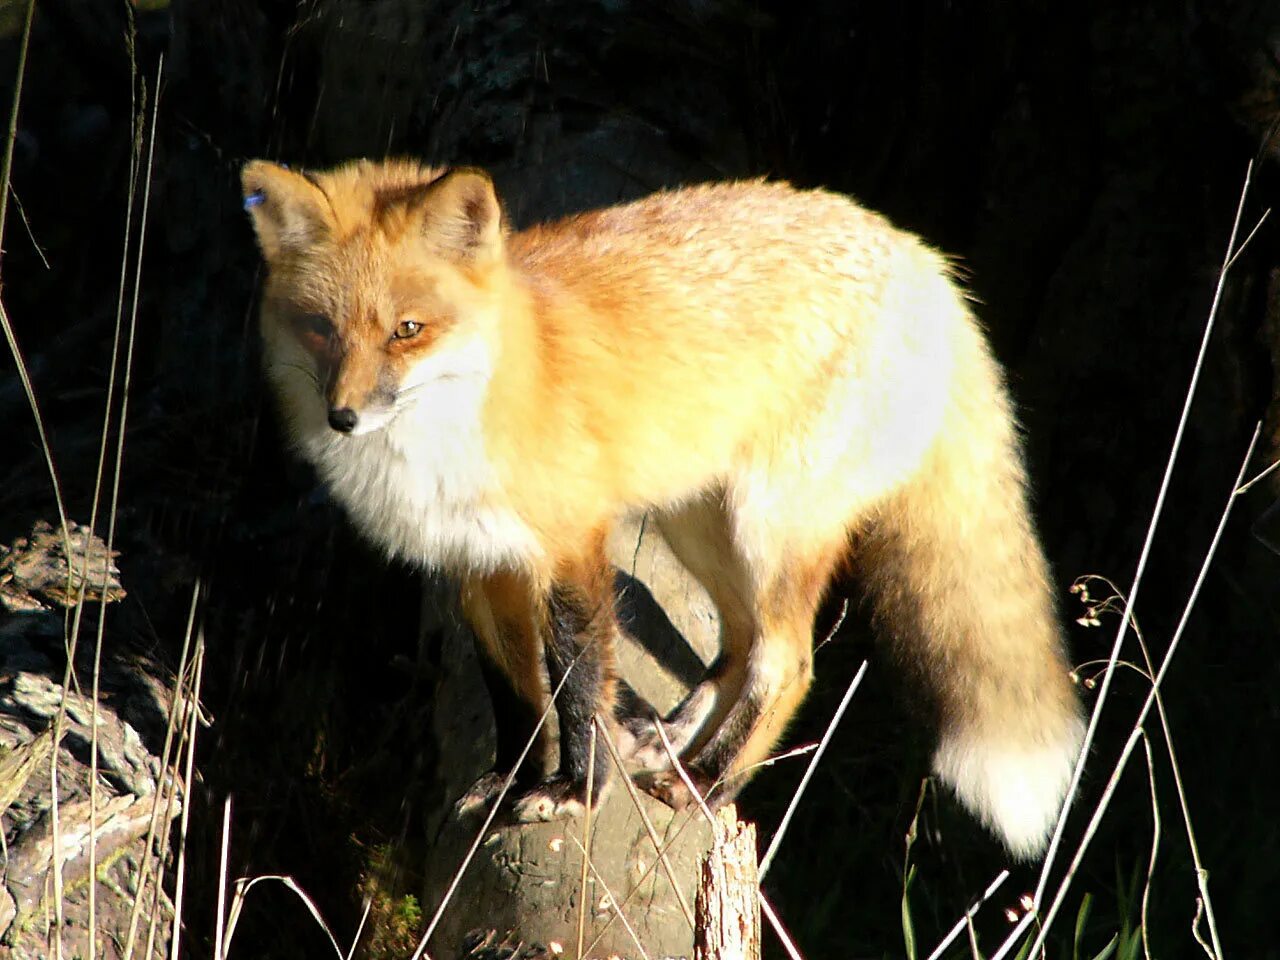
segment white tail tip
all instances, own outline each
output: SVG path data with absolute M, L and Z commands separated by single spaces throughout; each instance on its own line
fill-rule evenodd
M 934 756 L 934 770 L 954 791 L 962 803 L 988 827 L 1001 837 L 1011 854 L 1019 860 L 1032 860 L 1042 853 L 1055 827 L 1084 735 L 1084 723 L 1077 717 L 1070 717 L 1057 741 L 1029 746 L 994 739 L 966 736 L 962 733 L 945 735 Z

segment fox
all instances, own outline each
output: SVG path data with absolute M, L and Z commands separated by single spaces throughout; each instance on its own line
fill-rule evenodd
M 512 815 L 527 822 L 573 817 L 610 785 L 610 755 L 591 729 L 613 736 L 645 790 L 679 810 L 699 797 L 716 806 L 733 798 L 781 738 L 813 681 L 813 624 L 832 580 L 852 572 L 868 595 L 872 625 L 919 684 L 938 729 L 931 769 L 1017 859 L 1039 856 L 1058 820 L 1085 730 L 1043 551 L 1033 527 L 1019 431 L 1005 380 L 950 261 L 916 236 L 838 193 L 759 179 L 688 186 L 514 231 L 487 172 L 397 159 L 306 172 L 257 159 L 242 167 L 243 197 L 266 268 L 259 307 L 265 369 L 290 439 L 361 533 L 389 555 L 446 574 L 458 587 L 461 612 L 474 633 L 498 728 L 495 765 L 459 803 L 460 810 L 491 801 L 513 775 Z M 664 717 L 639 698 L 614 668 L 615 586 L 604 543 L 620 517 L 646 515 L 720 612 L 720 652 L 684 700 Z M 558 759 L 537 724 L 553 706 L 559 723 Z

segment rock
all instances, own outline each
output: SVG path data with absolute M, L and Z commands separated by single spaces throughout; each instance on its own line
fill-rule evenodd
M 109 554 L 103 541 L 82 524 L 70 523 L 65 539 L 60 531 L 43 520 L 34 525 L 31 536 L 17 539 L 11 546 L 0 545 L 0 605 L 13 612 L 30 612 L 56 607 L 72 607 L 78 604 L 82 590 L 86 600 L 116 601 L 124 597 L 114 553 Z
M 115 651 L 96 659 L 90 631 L 82 629 L 76 672 L 89 679 L 97 669 L 97 708 L 87 681 L 68 691 L 63 685 L 66 617 L 50 608 L 77 604 L 82 583 L 89 598 L 112 600 L 124 596 L 112 554 L 82 526 L 71 525 L 71 563 L 62 536 L 46 523 L 37 523 L 30 536 L 0 549 L 0 569 L 8 575 L 0 617 L 0 799 L 7 858 L 0 898 L 0 931 L 6 958 L 45 957 L 54 953 L 53 937 L 60 934 L 65 956 L 87 955 L 91 858 L 96 871 L 94 921 L 98 957 L 123 957 L 134 910 L 132 891 L 138 888 L 139 865 L 148 860 L 153 878 L 157 861 L 148 855 L 150 841 L 161 854 L 168 846 L 169 822 L 182 812 L 182 788 L 174 776 L 164 774 L 158 758 L 123 712 L 152 730 L 162 729 L 172 694 L 156 676 L 163 672 Z M 158 902 L 160 943 L 167 943 L 169 925 L 164 897 L 155 902 L 149 892 L 138 915 L 144 938 Z M 56 843 L 52 761 L 57 756 Z M 94 739 L 97 747 L 96 792 L 91 762 Z M 55 868 L 60 876 L 61 902 L 55 897 Z M 107 572 L 104 583 L 95 569 Z

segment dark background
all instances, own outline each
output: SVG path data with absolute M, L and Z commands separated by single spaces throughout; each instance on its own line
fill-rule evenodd
M 3 299 L 34 379 L 72 518 L 87 520 L 121 283 L 134 142 L 145 146 L 163 56 L 148 208 L 135 197 L 125 284 L 127 317 L 137 246 L 143 242 L 117 547 L 129 597 L 111 620 L 111 642 L 173 659 L 194 577 L 202 576 L 209 657 L 204 696 L 215 723 L 206 735 L 189 851 L 191 956 L 207 955 L 222 798 L 236 797 L 232 872 L 294 874 L 338 931 L 354 931 L 361 883 L 391 854 L 410 865 L 423 848 L 433 749 L 423 731 L 432 677 L 430 639 L 418 644 L 418 580 L 361 548 L 306 471 L 284 454 L 259 382 L 254 309 L 259 260 L 238 198 L 237 168 L 253 156 L 318 167 L 352 157 L 404 154 L 492 168 L 516 224 L 701 180 L 760 175 L 847 192 L 959 258 L 1021 408 L 1039 520 L 1069 623 L 1084 612 L 1066 589 L 1076 576 L 1097 572 L 1129 586 L 1185 393 L 1248 163 L 1256 160 L 1244 231 L 1276 197 L 1274 123 L 1280 115 L 1280 5 L 1262 0 L 1100 3 L 814 3 L 296 0 L 40 0 L 19 118 L 3 264 Z M 1241 498 L 1170 675 L 1165 699 L 1228 954 L 1275 957 L 1273 894 L 1280 844 L 1270 772 L 1276 758 L 1280 556 L 1280 522 L 1265 515 L 1279 488 L 1264 482 Z M 870 654 L 874 666 L 765 886 L 808 957 L 901 955 L 902 842 L 927 765 L 928 740 L 855 617 L 818 656 L 818 687 L 790 741 L 817 737 L 858 661 Z M 1265 422 L 1252 474 L 1276 457 L 1275 362 L 1280 353 L 1280 232 L 1268 222 L 1232 269 L 1136 616 L 1158 657 L 1168 643 L 1256 422 Z M 1140 752 L 1082 869 L 1063 937 L 1084 891 L 1096 898 L 1083 943 L 1091 956 L 1135 918 L 1151 842 L 1151 800 Z M 925 803 L 911 903 L 926 952 L 1000 866 L 995 845 L 942 798 Z M 55 515 L 30 415 L 7 353 L 0 365 L 0 543 Z M 1150 898 L 1153 952 L 1192 957 L 1196 888 L 1160 733 L 1152 726 L 1163 834 Z M 281 897 L 249 908 L 250 955 L 302 956 L 327 947 L 300 905 Z M 1103 722 L 1084 802 L 1097 794 L 1147 687 L 1126 671 Z M 771 833 L 800 772 L 777 767 L 745 793 L 744 810 Z M 19 44 L 16 13 L 0 7 L 0 104 L 10 102 Z M 1116 622 L 1069 630 L 1076 663 L 1106 657 Z M 990 948 L 1002 932 L 998 908 L 982 932 Z M 1017 873 L 1002 903 L 1035 880 Z

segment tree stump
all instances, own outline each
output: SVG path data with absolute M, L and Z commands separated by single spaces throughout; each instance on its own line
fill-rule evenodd
M 716 813 L 713 844 L 702 865 L 695 912 L 695 960 L 759 960 L 761 953 L 759 885 L 755 826 L 738 820 L 735 806 L 730 804 Z
M 550 953 L 578 957 L 640 957 L 637 940 L 649 957 L 690 956 L 694 937 L 692 909 L 700 862 L 711 842 L 712 830 L 699 809 L 677 813 L 649 796 L 631 791 L 615 768 L 610 792 L 591 814 L 589 841 L 584 838 L 584 819 L 527 825 L 495 822 L 477 850 L 430 941 L 429 950 L 436 959 L 456 956 L 469 936 L 490 934 L 507 943 L 544 944 Z M 657 534 L 640 520 L 623 525 L 611 539 L 610 555 L 618 569 L 618 612 L 623 631 L 618 643 L 619 672 L 660 711 L 670 710 L 697 680 L 718 644 L 719 620 L 706 593 L 681 566 Z M 446 630 L 443 669 L 435 717 L 449 801 L 457 798 L 493 761 L 493 733 L 489 700 L 476 670 L 471 638 L 465 629 Z M 430 860 L 426 866 L 422 905 L 426 918 L 435 912 L 483 822 L 483 817 L 453 818 L 448 808 L 440 810 Z M 583 880 L 584 848 L 588 848 L 590 865 Z M 664 849 L 665 865 L 657 856 L 654 838 Z

